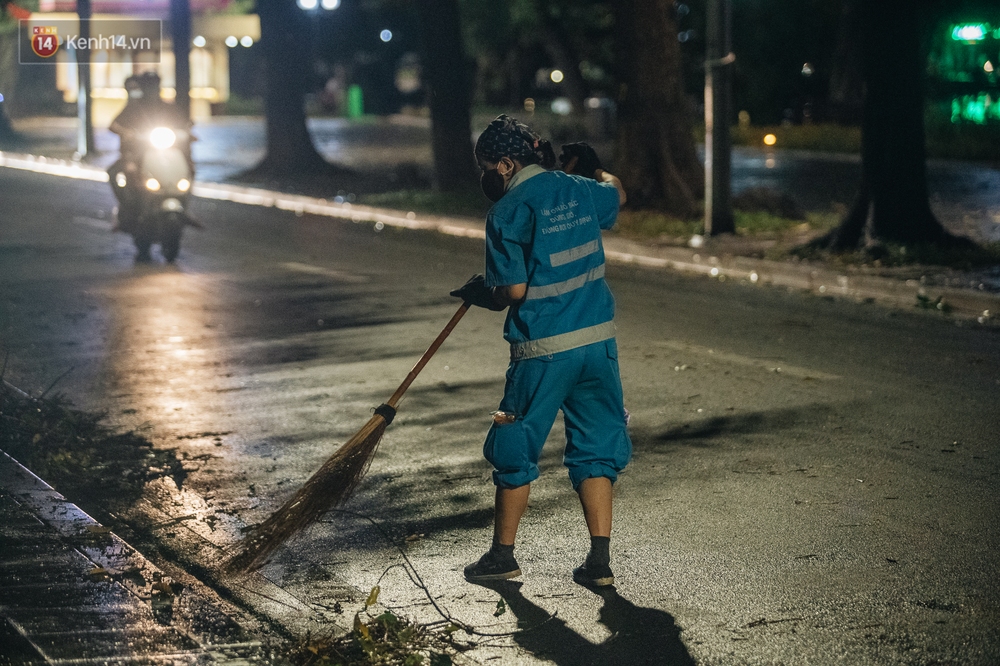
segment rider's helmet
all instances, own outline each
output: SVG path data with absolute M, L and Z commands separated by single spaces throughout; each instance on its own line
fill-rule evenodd
M 154 99 L 159 96 L 160 86 L 160 78 L 156 72 L 148 71 L 141 74 L 136 74 L 127 78 L 124 83 L 130 99 L 142 99 L 140 98 Z

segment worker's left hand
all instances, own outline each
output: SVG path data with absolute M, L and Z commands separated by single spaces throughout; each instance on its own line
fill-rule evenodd
M 464 302 L 495 311 L 503 310 L 505 306 L 501 306 L 494 302 L 491 289 L 486 286 L 485 277 L 481 274 L 475 274 L 461 288 L 451 291 L 450 295 L 463 299 Z
M 595 172 L 603 167 L 596 152 L 589 144 L 583 142 L 577 142 L 563 145 L 559 159 L 563 172 L 580 175 L 590 178 L 596 178 Z

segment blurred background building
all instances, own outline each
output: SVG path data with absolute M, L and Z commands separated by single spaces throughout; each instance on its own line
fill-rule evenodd
M 255 14 L 235 13 L 228 0 L 192 0 L 192 41 L 190 55 L 191 109 L 194 120 L 210 116 L 214 106 L 228 102 L 234 79 L 239 87 L 251 90 L 255 64 L 252 52 L 260 37 L 259 19 Z M 164 98 L 170 100 L 176 95 L 174 74 L 175 64 L 169 26 L 169 0 L 95 0 L 92 5 L 94 19 L 125 19 L 136 18 L 159 19 L 163 21 L 161 50 L 158 64 L 145 63 L 136 52 L 99 50 L 92 53 L 91 74 L 94 125 L 100 127 L 107 126 L 127 102 L 124 80 L 132 74 L 153 70 L 161 76 Z M 54 68 L 32 67 L 34 77 L 21 77 L 20 85 L 58 90 L 61 101 L 69 104 L 76 103 L 78 91 L 77 69 L 71 54 L 63 48 L 55 56 L 57 62 Z M 58 20 L 62 23 L 78 25 L 75 0 L 39 0 L 39 11 L 32 14 L 28 28 Z

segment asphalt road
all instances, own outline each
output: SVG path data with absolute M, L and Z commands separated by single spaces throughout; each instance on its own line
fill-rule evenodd
M 531 628 L 511 636 L 480 638 L 469 658 L 490 663 L 624 664 L 994 664 L 1000 662 L 1000 526 L 997 493 L 1000 482 L 1000 339 L 996 330 L 952 321 L 935 313 L 901 312 L 756 286 L 612 266 L 607 274 L 618 301 L 620 360 L 636 455 L 617 487 L 612 555 L 617 591 L 600 596 L 573 584 L 570 574 L 588 548 L 583 518 L 560 463 L 560 429 L 555 428 L 519 539 L 523 584 L 494 589 L 464 583 L 460 569 L 488 546 L 493 492 L 480 444 L 501 394 L 507 357 L 498 313 L 470 312 L 407 394 L 365 481 L 345 508 L 376 519 L 405 550 L 439 605 L 489 634 Z M 58 387 L 81 407 L 107 410 L 122 427 L 141 427 L 156 446 L 174 449 L 190 470 L 182 488 L 161 482 L 119 517 L 155 532 L 166 548 L 210 568 L 244 524 L 260 521 L 282 502 L 386 399 L 458 305 L 446 293 L 482 266 L 479 243 L 223 203 L 196 202 L 206 230 L 187 234 L 177 266 L 133 265 L 129 240 L 108 230 L 112 197 L 106 185 L 0 170 L 0 345 L 9 355 L 7 379 L 38 393 L 72 367 Z M 301 607 L 299 628 L 321 629 L 325 621 L 347 626 L 372 586 L 380 583 L 382 604 L 427 623 L 440 618 L 400 568 L 398 552 L 363 517 L 336 513 L 290 542 L 262 572 Z M 277 602 L 259 597 L 261 612 L 271 612 Z M 508 612 L 494 617 L 501 595 Z

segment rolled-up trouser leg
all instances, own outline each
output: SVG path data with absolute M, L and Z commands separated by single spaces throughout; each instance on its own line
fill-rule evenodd
M 626 419 L 617 356 L 616 341 L 612 340 L 585 346 L 586 354 L 579 379 L 563 403 L 566 432 L 565 462 L 574 490 L 587 478 L 605 477 L 614 482 L 630 460 L 632 446 L 626 427 Z

